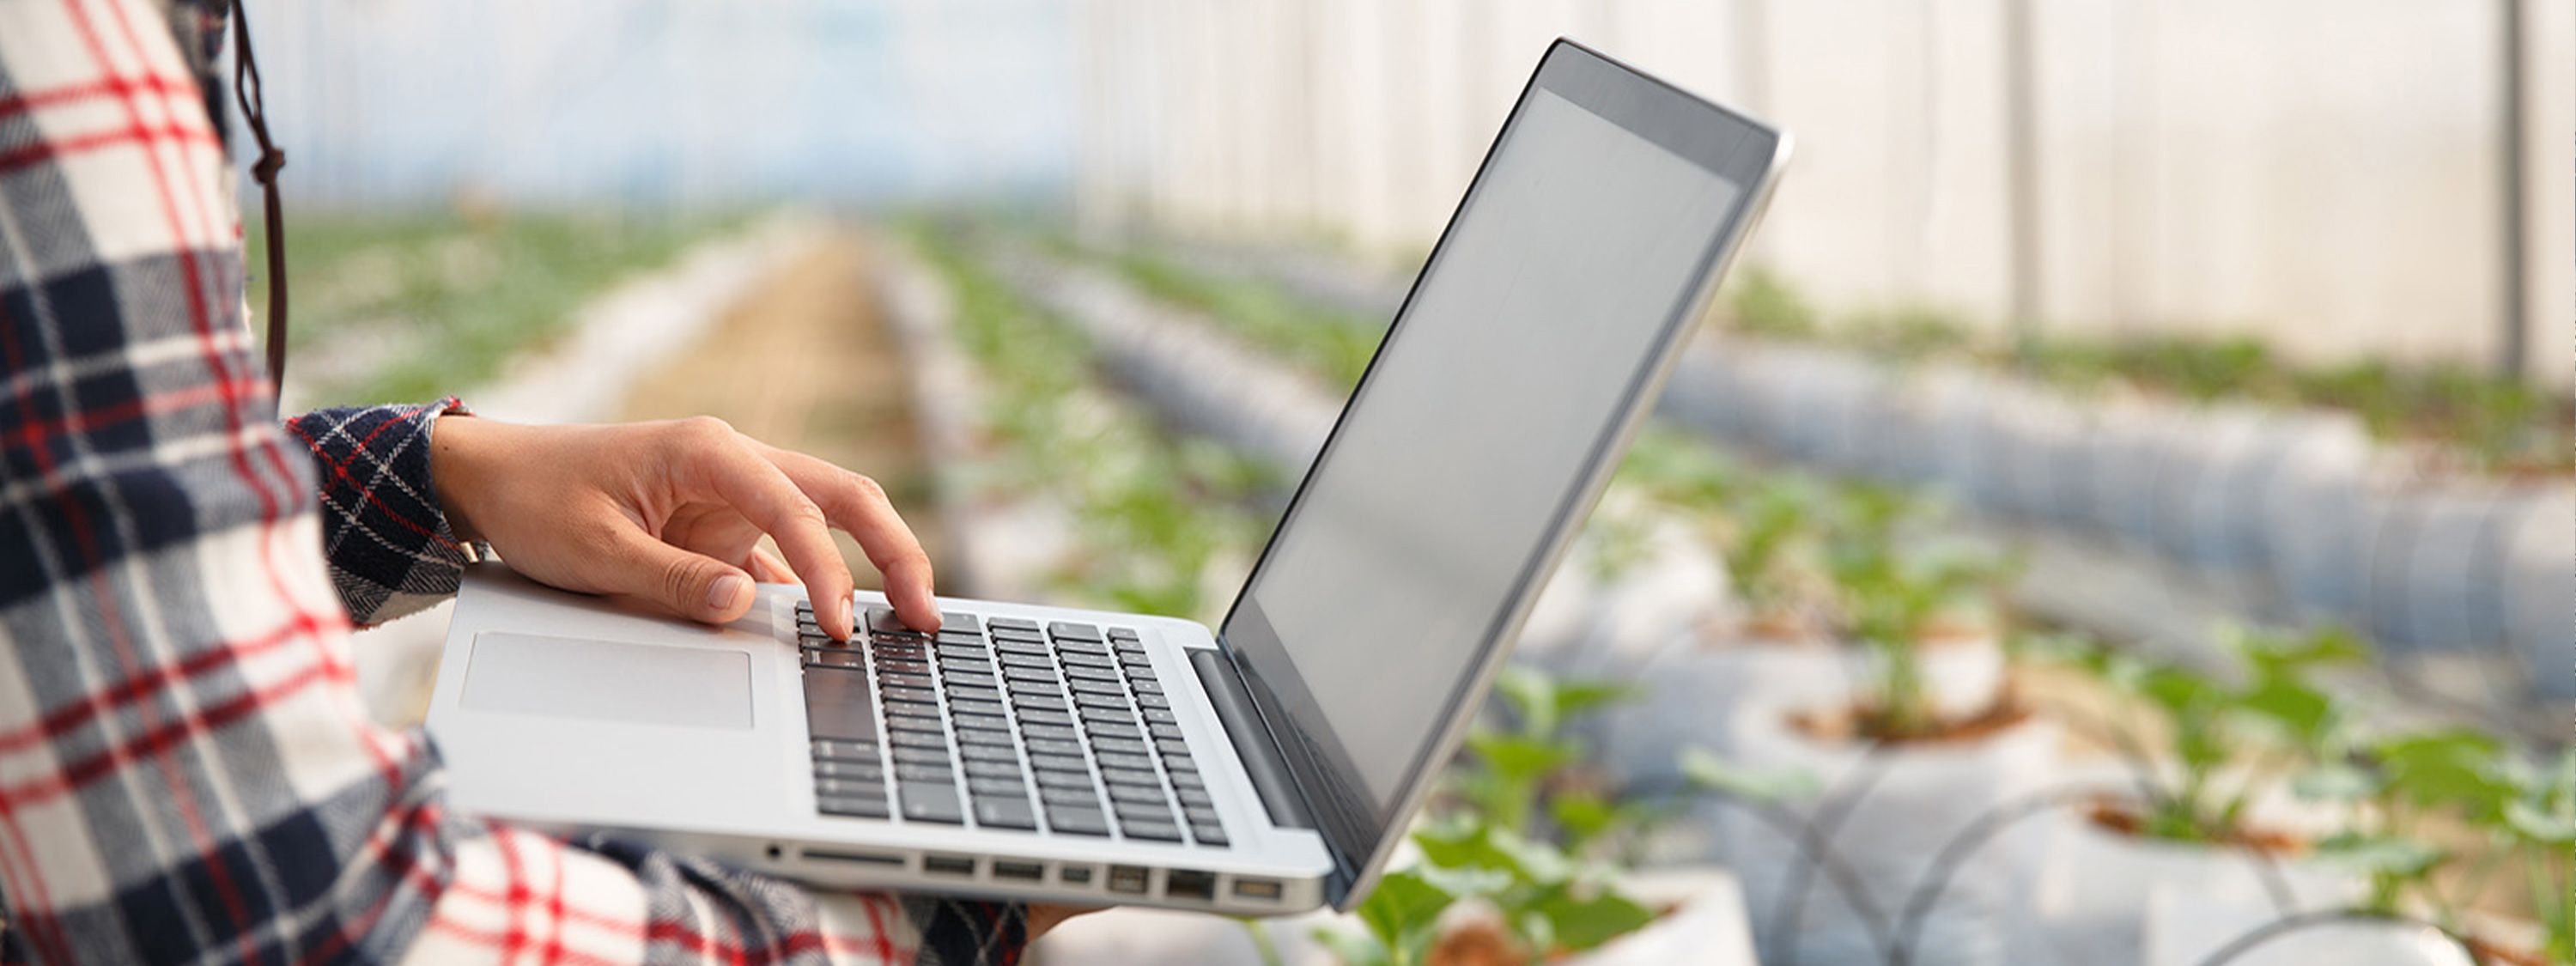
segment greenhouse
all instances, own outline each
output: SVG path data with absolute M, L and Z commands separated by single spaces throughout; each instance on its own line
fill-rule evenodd
M 2576 6 L 2546 0 L 2227 3 L 1287 0 L 497 4 L 251 0 L 285 194 L 295 324 L 280 413 L 459 398 L 477 420 L 598 425 L 715 416 L 738 435 L 862 474 L 920 540 L 950 625 L 977 600 L 1224 624 L 1352 400 L 1445 256 L 1444 233 L 1560 36 L 1794 138 L 1774 196 L 1707 297 L 1686 302 L 1687 340 L 1563 554 L 1364 902 L 1245 911 L 1264 879 L 1156 867 L 1150 892 L 1121 893 L 1116 866 L 927 855 L 874 879 L 799 874 L 830 842 L 684 859 L 831 893 L 880 889 L 1089 908 L 996 962 L 1277 966 L 2009 964 L 2140 966 L 2576 964 L 2576 91 Z M 477 575 L 462 600 L 355 631 L 347 651 L 372 726 L 428 737 L 461 770 L 480 745 L 452 729 Z M 865 611 L 904 606 L 877 538 L 832 520 L 859 591 L 855 629 L 915 652 L 872 653 L 881 703 L 950 648 Z M 257 185 L 240 175 L 250 319 L 267 314 Z M 536 833 L 615 856 L 637 824 L 571 816 Z M 780 537 L 727 560 L 770 589 L 807 575 Z M 1244 810 L 1201 814 L 1174 788 L 1193 849 L 1248 839 Z M 572 935 L 560 908 L 507 921 L 508 936 Z M 964 779 L 970 814 L 930 834 L 1004 828 Z M 793 761 L 800 803 L 846 775 Z M 815 602 L 775 618 L 817 651 Z M 600 751 L 610 761 L 673 733 L 632 729 Z M 1209 773 L 1245 767 L 1191 731 Z M 36 949 L 49 917 L 9 904 Z M 901 791 L 892 827 L 929 828 Z M 609 668 L 599 680 L 644 690 L 650 674 Z M 942 890 L 937 859 L 968 863 Z

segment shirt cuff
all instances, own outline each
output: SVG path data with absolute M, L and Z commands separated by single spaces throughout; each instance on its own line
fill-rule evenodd
M 921 931 L 918 966 L 965 966 L 1015 962 L 1027 941 L 1025 907 L 1017 903 L 989 902 L 908 894 L 903 901 L 909 920 Z
M 333 583 L 352 621 L 363 626 L 381 623 L 424 609 L 456 594 L 470 552 L 450 528 L 437 499 L 432 477 L 431 436 L 438 417 L 467 412 L 452 396 L 432 404 L 321 409 L 290 419 L 286 428 L 311 451 L 319 478 L 323 545 Z

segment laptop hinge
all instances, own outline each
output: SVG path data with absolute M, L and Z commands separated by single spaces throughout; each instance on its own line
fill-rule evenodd
M 1246 686 L 1226 652 L 1215 649 L 1190 649 L 1189 654 L 1192 665 L 1275 826 L 1310 830 L 1314 827 L 1289 770 L 1275 746 Z

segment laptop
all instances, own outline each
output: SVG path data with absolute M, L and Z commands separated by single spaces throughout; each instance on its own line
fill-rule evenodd
M 454 614 L 427 722 L 449 765 L 454 806 L 569 834 L 608 833 L 812 883 L 1077 903 L 1150 905 L 1258 916 L 1359 904 L 1468 728 L 1538 591 L 1596 499 L 1770 191 L 1790 144 L 1786 135 L 1562 39 L 1548 48 L 1228 614 L 1216 629 L 1172 616 L 945 597 L 936 634 L 903 627 L 877 594 L 858 594 L 859 631 L 845 647 L 816 633 L 800 587 L 763 586 L 751 614 L 724 627 L 678 623 L 538 586 L 493 563 L 471 568 Z

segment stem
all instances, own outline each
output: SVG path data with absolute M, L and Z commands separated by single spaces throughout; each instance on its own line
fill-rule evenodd
M 2369 910 L 2347 907 L 2292 914 L 2256 928 L 2240 936 L 2199 962 L 2198 966 L 2225 966 L 2255 949 L 2287 934 L 2347 922 L 2367 922 L 2418 926 L 2435 930 L 2460 947 L 2473 963 L 2485 961 L 2478 949 L 2466 938 L 2441 924 L 2411 916 L 2377 913 Z

